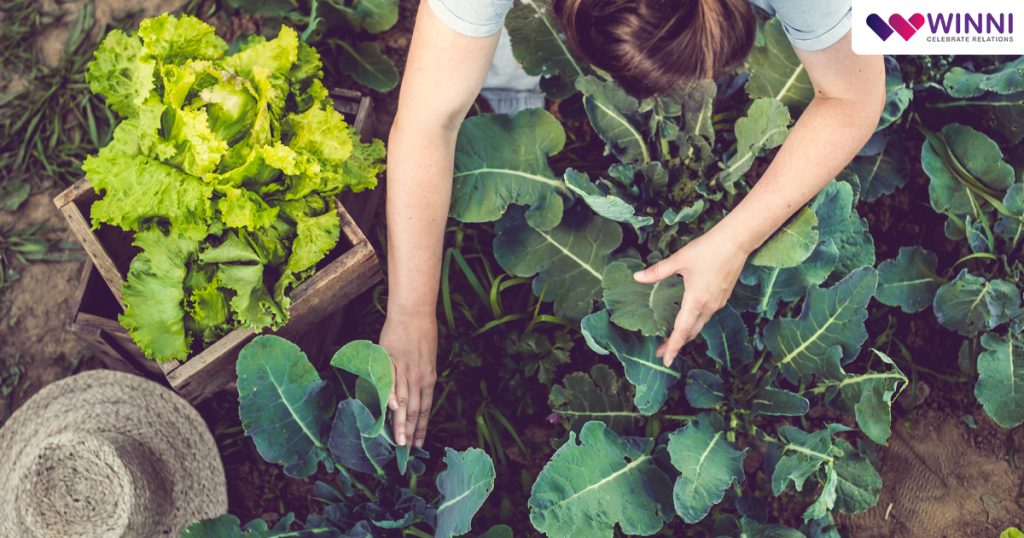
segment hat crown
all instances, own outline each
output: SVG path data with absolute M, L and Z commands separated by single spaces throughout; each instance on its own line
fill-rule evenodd
M 40 443 L 18 482 L 22 486 L 16 495 L 17 515 L 20 524 L 37 538 L 64 538 L 70 536 L 87 536 L 99 538 L 116 538 L 145 535 L 147 530 L 165 524 L 172 497 L 168 477 L 158 459 L 154 457 L 146 446 L 123 434 L 111 432 L 62 432 Z

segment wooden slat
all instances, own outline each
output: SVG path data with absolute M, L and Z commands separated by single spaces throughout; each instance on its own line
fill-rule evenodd
M 91 228 L 81 211 L 75 203 L 68 203 L 59 207 L 68 223 L 69 227 L 80 243 L 97 270 L 107 283 L 116 300 L 123 306 L 121 291 L 124 282 L 118 269 L 104 247 L 100 243 L 98 238 Z M 84 193 L 92 190 L 88 180 L 83 179 L 76 183 L 77 191 Z M 72 189 L 67 189 L 65 193 Z

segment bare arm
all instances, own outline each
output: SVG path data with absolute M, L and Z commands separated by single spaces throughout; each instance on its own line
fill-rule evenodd
M 436 376 L 437 333 L 436 308 L 444 233 L 451 195 L 454 153 L 458 129 L 481 87 L 497 43 L 497 35 L 481 38 L 467 37 L 449 28 L 435 15 L 426 2 L 421 2 L 418 12 L 401 89 L 397 114 L 389 135 L 387 191 L 388 289 L 387 317 L 380 338 L 381 344 L 390 354 L 395 372 L 395 387 L 388 403 L 393 412 L 394 438 L 401 446 L 411 437 L 417 446 L 422 446 L 431 407 Z
M 728 301 L 747 257 L 763 243 L 799 209 L 811 199 L 852 160 L 874 132 L 885 101 L 885 71 L 882 57 L 854 55 L 849 33 L 837 43 L 821 51 L 811 52 L 796 50 L 815 88 L 815 96 L 797 122 L 774 160 L 744 199 L 716 226 L 665 260 L 637 274 L 638 281 L 652 283 L 681 273 L 688 287 L 669 339 L 658 350 L 666 365 L 670 364 L 683 345 L 696 337 L 707 320 Z

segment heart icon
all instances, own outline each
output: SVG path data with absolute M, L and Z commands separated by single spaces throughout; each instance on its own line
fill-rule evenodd
M 890 16 L 888 20 L 889 24 L 905 41 L 909 41 L 924 24 L 925 20 L 924 16 L 918 13 L 906 20 L 901 14 L 894 14 Z

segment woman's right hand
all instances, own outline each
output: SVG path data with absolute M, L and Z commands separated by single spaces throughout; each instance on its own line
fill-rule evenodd
M 426 434 L 432 405 L 434 387 L 436 380 L 437 334 L 437 322 L 434 313 L 420 314 L 393 313 L 389 311 L 381 333 L 379 343 L 388 353 L 392 362 L 394 384 L 387 404 L 392 412 L 392 423 L 395 442 L 399 445 L 406 445 L 410 439 L 415 446 L 422 448 Z

